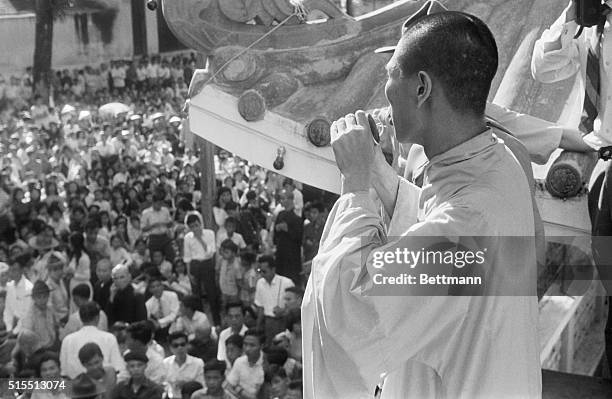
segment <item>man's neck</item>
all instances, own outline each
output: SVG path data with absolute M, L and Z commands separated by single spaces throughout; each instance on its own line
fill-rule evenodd
M 249 363 L 251 366 L 255 365 L 260 358 L 261 356 L 261 351 L 257 353 L 256 357 L 252 358 L 251 357 L 247 355 L 247 359 Z
M 180 366 L 181 366 L 185 363 L 187 359 L 187 355 L 183 356 L 185 357 L 179 357 L 177 354 L 175 357 L 175 362 Z
M 427 136 L 423 145 L 426 156 L 430 160 L 437 155 L 442 154 L 459 145 L 486 131 L 487 127 L 484 117 L 467 114 L 459 114 L 448 110 L 440 111 L 439 115 L 444 115 L 446 111 L 447 117 L 435 122 Z M 453 133 L 448 135 L 451 128 Z
M 241 326 L 237 326 L 231 327 L 231 331 L 235 334 L 239 334 L 241 331 L 244 325 L 244 324 L 239 325 Z

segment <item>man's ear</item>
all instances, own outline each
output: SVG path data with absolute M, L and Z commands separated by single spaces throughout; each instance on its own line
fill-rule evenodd
M 430 77 L 428 73 L 423 71 L 419 71 L 417 75 L 417 106 L 420 107 L 430 98 L 432 89 L 432 82 Z

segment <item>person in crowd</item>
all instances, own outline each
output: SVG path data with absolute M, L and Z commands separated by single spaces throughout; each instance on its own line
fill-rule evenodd
M 91 290 L 89 284 L 79 284 L 72 289 L 71 296 L 76 309 L 69 317 L 67 322 L 63 328 L 61 328 L 59 334 L 60 340 L 63 340 L 68 335 L 79 330 L 83 327 L 83 323 L 81 319 L 79 310 L 83 305 L 91 300 Z M 99 315 L 99 321 L 96 327 L 101 331 L 108 331 L 108 320 L 104 311 L 100 310 Z
M 148 359 L 147 365 L 145 369 L 145 376 L 152 381 L 157 384 L 163 385 L 165 378 L 165 367 L 163 363 L 164 355 L 159 353 L 152 345 L 153 339 L 153 325 L 148 321 L 141 321 L 129 325 L 126 330 L 127 334 L 126 346 L 128 350 L 132 350 L 145 353 Z
M 214 258 L 216 249 L 214 234 L 213 230 L 205 229 L 204 230 L 200 214 L 195 213 L 187 215 L 185 222 L 190 231 L 184 236 L 184 243 L 183 258 L 186 265 L 188 265 L 188 273 L 194 277 L 195 281 L 195 290 L 194 295 L 200 296 L 206 296 L 206 300 L 210 305 L 210 310 L 213 314 L 215 325 L 220 324 L 220 319 L 217 315 L 220 310 L 219 295 L 216 283 Z
M 235 399 L 236 397 L 229 390 L 224 388 L 228 385 L 225 380 L 226 367 L 226 363 L 216 360 L 212 360 L 204 365 L 204 375 L 206 387 L 194 392 L 191 397 L 193 399 Z
M 124 355 L 124 359 L 129 375 L 129 379 L 119 382 L 112 392 L 111 399 L 162 399 L 164 392 L 164 388 L 147 377 L 146 372 L 149 360 L 145 352 L 136 350 L 128 350 Z
M 236 231 L 238 227 L 238 219 L 234 217 L 227 217 L 225 221 L 224 228 L 218 230 L 216 241 L 219 249 L 224 240 L 229 239 L 237 245 L 240 250 L 246 249 L 247 245 L 242 235 Z
M 62 378 L 60 374 L 60 362 L 57 353 L 49 351 L 47 351 L 40 357 L 36 373 L 36 377 L 46 381 L 58 381 L 57 385 L 54 383 L 52 387 L 47 389 L 34 389 L 30 398 L 31 399 L 68 399 L 66 389 L 68 385 Z M 63 382 L 63 386 L 59 384 Z
M 182 386 L 181 391 L 182 399 L 191 399 L 193 394 L 197 391 L 201 390 L 203 387 L 201 383 L 194 381 L 188 381 Z
M 111 366 L 106 366 L 104 363 L 104 357 L 101 348 L 97 343 L 89 342 L 82 346 L 78 351 L 78 358 L 82 367 L 86 370 L 77 376 L 76 381 L 82 375 L 84 374 L 92 380 L 101 392 L 104 392 L 104 399 L 111 399 L 111 394 L 117 383 L 117 370 Z
M 131 255 L 125 247 L 125 243 L 119 235 L 116 234 L 111 236 L 110 241 L 110 258 L 111 264 L 115 265 L 124 264 L 129 268 L 133 262 Z
M 183 260 L 179 258 L 175 259 L 174 272 L 169 281 L 170 283 L 170 288 L 179 294 L 183 296 L 192 295 L 193 291 L 193 285 L 195 281 L 193 277 L 187 273 L 187 268 Z
M 54 319 L 62 326 L 66 325 L 69 315 L 69 292 L 65 280 L 65 275 L 64 271 L 67 264 L 66 256 L 59 252 L 54 252 L 49 258 L 47 265 L 47 278 L 46 283 L 50 291 L 50 300 L 49 307 L 53 314 Z
M 303 221 L 294 211 L 294 195 L 292 191 L 284 190 L 280 194 L 280 202 L 284 209 L 277 216 L 274 226 L 274 242 L 277 248 L 276 255 L 278 272 L 283 275 L 292 279 L 298 286 L 300 282 L 300 272 L 302 271 L 301 250 L 303 231 Z
M 225 307 L 225 323 L 229 326 L 219 334 L 217 358 L 222 361 L 227 361 L 226 346 L 226 340 L 231 336 L 236 334 L 243 336 L 248 329 L 244 323 L 244 316 L 243 305 L 239 302 L 228 302 Z
M 107 239 L 99 235 L 100 227 L 100 222 L 93 219 L 87 222 L 85 226 L 85 243 L 84 247 L 90 258 L 92 264 L 97 264 L 98 261 L 105 258 L 110 258 L 110 251 L 111 253 L 110 245 Z
M 198 310 L 199 302 L 198 298 L 194 296 L 186 296 L 181 300 L 179 311 L 179 315 L 169 328 L 170 333 L 182 332 L 186 334 L 190 340 L 195 337 L 195 330 L 197 325 L 211 327 L 209 320 L 205 313 Z
M 70 256 L 68 264 L 65 271 L 66 276 L 69 280 L 69 291 L 71 292 L 76 286 L 84 284 L 89 286 L 92 292 L 93 290 L 90 280 L 91 280 L 91 260 L 85 250 L 84 237 L 82 233 L 78 232 L 74 232 L 70 236 L 69 242 Z M 76 304 L 73 297 L 71 303 L 71 311 L 76 311 Z
M 271 256 L 267 255 L 263 255 L 258 258 L 258 265 L 262 278 L 257 281 L 254 303 L 258 310 L 257 325 L 259 330 L 264 332 L 266 339 L 266 345 L 269 345 L 276 334 L 285 330 L 284 307 L 284 303 L 283 296 L 286 289 L 295 285 L 289 278 L 276 274 L 275 259 Z
M 165 193 L 161 192 L 155 192 L 153 199 L 153 205 L 143 211 L 141 219 L 142 229 L 143 233 L 148 234 L 149 246 L 151 253 L 156 249 L 161 249 L 167 259 L 174 259 L 175 256 L 170 237 L 170 227 L 174 224 L 168 208 L 164 205 Z
M 31 293 L 32 302 L 29 309 L 26 313 L 21 324 L 22 329 L 34 332 L 38 339 L 38 347 L 53 350 L 57 350 L 58 344 L 58 327 L 59 323 L 52 309 L 49 305 L 50 289 L 48 285 L 43 280 L 38 280 L 33 286 Z
M 240 299 L 244 306 L 252 306 L 253 304 L 257 281 L 260 277 L 256 270 L 256 253 L 249 250 L 240 254 L 241 275 L 242 275 L 241 283 L 239 290 Z
M 324 215 L 324 206 L 319 202 L 312 203 L 307 203 L 304 209 L 304 211 L 307 221 L 304 226 L 302 246 L 303 252 L 303 261 L 306 262 L 312 260 L 317 253 L 325 222 Z
M 227 357 L 225 361 L 227 366 L 227 371 L 231 370 L 236 360 L 244 354 L 244 349 L 243 347 L 244 339 L 243 335 L 235 334 L 228 337 L 225 341 L 226 353 L 225 357 Z
M 148 319 L 144 298 L 142 294 L 135 292 L 134 288 L 131 283 L 132 277 L 126 264 L 119 264 L 112 269 L 112 275 L 113 283 L 110 289 L 110 297 L 106 312 L 109 319 L 109 323 L 113 324 L 118 321 L 129 323 Z
M 79 315 L 84 327 L 76 332 L 67 335 L 62 341 L 60 351 L 60 357 L 62 369 L 62 374 L 72 379 L 84 371 L 85 368 L 79 360 L 78 354 L 80 349 L 88 343 L 93 342 L 98 346 L 106 365 L 111 366 L 115 371 L 122 372 L 126 369 L 120 354 L 119 347 L 117 340 L 113 334 L 98 329 L 100 314 L 100 308 L 95 302 L 90 301 L 83 304 L 79 310 Z
M 167 336 L 170 326 L 178 317 L 180 306 L 178 295 L 174 292 L 168 290 L 164 290 L 163 279 L 161 275 L 157 274 L 152 276 L 149 280 L 148 285 L 148 290 L 152 295 L 145 303 L 148 315 L 148 319 L 152 321 L 155 327 L 155 335 L 157 339 L 163 339 Z
M 99 260 L 96 266 L 95 274 L 97 278 L 94 288 L 94 301 L 98 303 L 102 309 L 108 309 L 109 301 L 110 301 L 111 287 L 113 285 L 112 274 L 112 266 L 110 261 L 107 257 Z
M 205 364 L 212 359 L 216 359 L 218 348 L 217 341 L 212 335 L 212 328 L 208 325 L 200 325 L 195 326 L 194 337 L 188 342 L 188 354 L 203 360 Z
M 8 274 L 11 280 L 7 284 L 6 293 L 6 302 L 3 317 L 7 330 L 15 334 L 19 332 L 21 326 L 19 322 L 25 315 L 30 306 L 31 300 L 31 293 L 33 285 L 26 277 L 24 271 L 29 266 L 31 259 L 30 254 L 22 254 L 17 257 L 10 266 Z
M 229 302 L 239 300 L 239 287 L 242 286 L 242 269 L 240 263 L 240 259 L 238 256 L 238 247 L 231 239 L 227 239 L 221 243 L 219 252 L 221 256 L 218 274 L 219 276 L 219 285 L 222 297 L 222 303 L 223 305 Z
M 163 360 L 166 368 L 166 394 L 169 399 L 178 399 L 182 397 L 181 390 L 184 384 L 189 381 L 195 381 L 204 384 L 204 363 L 201 359 L 190 356 L 187 352 L 188 338 L 183 332 L 170 333 L 168 340 L 172 355 Z
M 244 335 L 244 354 L 236 360 L 232 368 L 227 376 L 227 380 L 230 390 L 240 397 L 245 398 L 256 399 L 260 389 L 264 382 L 264 371 L 263 366 L 264 356 L 261 349 L 263 344 L 263 338 L 257 331 L 249 330 Z

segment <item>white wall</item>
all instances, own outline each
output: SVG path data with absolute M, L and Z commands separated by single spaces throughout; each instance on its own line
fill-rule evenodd
M 132 38 L 131 4 L 130 0 L 121 0 L 119 9 L 113 25 L 113 38 L 110 44 L 104 44 L 101 39 L 101 33 L 88 17 L 89 44 L 85 46 L 79 41 L 73 16 L 68 14 L 63 20 L 56 21 L 54 25 L 54 33 L 52 62 L 54 68 L 60 68 L 66 66 L 77 66 L 89 64 L 96 64 L 116 58 L 131 58 L 133 53 Z M 35 34 L 35 14 L 20 14 L 13 16 L 0 16 L 0 73 L 22 72 L 26 66 L 31 66 L 33 61 Z

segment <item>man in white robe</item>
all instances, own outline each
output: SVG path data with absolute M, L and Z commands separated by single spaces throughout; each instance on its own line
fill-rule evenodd
M 386 89 L 399 142 L 421 144 L 428 158 L 422 190 L 400 177 L 386 163 L 379 147 L 373 144 L 369 124 L 363 111 L 341 119 L 332 125 L 332 145 L 343 180 L 342 195 L 330 213 L 303 301 L 303 345 L 305 398 L 371 398 L 382 374 L 389 374 L 383 387 L 382 398 L 537 398 L 542 395 L 537 336 L 536 260 L 533 204 L 527 177 L 519 162 L 485 124 L 484 111 L 488 91 L 497 66 L 497 51 L 491 33 L 481 21 L 462 13 L 446 12 L 425 17 L 406 27 L 397 49 L 388 65 L 389 77 Z M 514 236 L 530 238 L 521 240 L 491 239 L 483 296 L 423 296 L 424 290 L 405 286 L 402 296 L 363 295 L 364 288 L 371 288 L 374 274 L 387 271 L 387 265 L 375 268 L 372 257 L 377 250 L 419 249 L 424 237 L 503 237 Z M 375 190 L 391 220 L 386 227 L 369 192 L 370 187 Z M 427 264 L 415 264 L 413 270 L 427 271 Z M 438 286 L 441 292 L 451 287 Z

